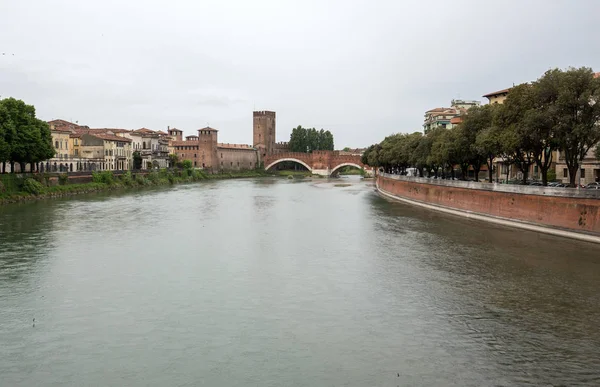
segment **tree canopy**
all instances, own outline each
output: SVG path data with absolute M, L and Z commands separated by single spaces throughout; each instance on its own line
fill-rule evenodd
M 311 153 L 316 150 L 334 150 L 334 139 L 332 133 L 328 130 L 326 131 L 322 129 L 318 131 L 314 128 L 303 128 L 301 125 L 292 130 L 289 143 L 288 144 L 290 151 L 295 152 Z
M 0 163 L 8 162 L 13 166 L 12 171 L 14 170 L 14 163 L 20 163 L 23 171 L 25 163 L 32 164 L 52 158 L 55 152 L 52 142 L 50 129 L 47 123 L 35 117 L 35 108 L 31 105 L 27 105 L 23 101 L 12 98 L 7 98 L 0 101 Z

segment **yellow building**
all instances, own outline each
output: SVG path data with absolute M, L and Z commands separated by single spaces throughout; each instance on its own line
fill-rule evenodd
M 132 168 L 132 158 L 131 139 L 116 136 L 112 131 L 101 131 L 95 132 L 93 129 L 81 135 L 83 143 L 82 148 L 82 156 L 87 159 L 93 160 L 94 166 L 90 169 L 109 170 L 128 170 Z
M 483 97 L 488 98 L 490 104 L 502 104 L 506 98 L 509 92 L 510 88 L 506 89 L 505 89 L 483 95 Z

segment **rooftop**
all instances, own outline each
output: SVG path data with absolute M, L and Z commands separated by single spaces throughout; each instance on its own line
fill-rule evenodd
M 207 127 L 199 129 L 197 130 L 200 131 L 213 131 L 218 132 L 218 130 L 210 127 L 208 125 Z
M 503 94 L 507 94 L 509 92 L 510 88 L 506 88 L 508 89 L 505 89 L 483 95 L 483 97 L 485 97 L 487 98 Z
M 98 138 L 109 141 L 130 142 L 132 142 L 132 140 L 127 138 L 118 136 L 104 132 L 97 132 L 89 131 L 85 134 Z

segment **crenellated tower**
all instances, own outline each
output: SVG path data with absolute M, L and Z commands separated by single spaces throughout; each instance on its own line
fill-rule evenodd
M 253 111 L 253 146 L 259 150 L 260 156 L 261 159 L 268 155 L 273 154 L 274 152 L 276 140 L 276 113 L 272 111 Z

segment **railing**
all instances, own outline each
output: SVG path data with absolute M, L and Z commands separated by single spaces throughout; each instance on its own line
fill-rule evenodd
M 378 172 L 378 175 L 387 178 L 402 181 L 441 186 L 481 190 L 522 194 L 530 195 L 553 196 L 600 199 L 600 190 L 592 189 L 565 188 L 559 187 L 530 186 L 526 185 L 519 185 L 469 181 L 425 178 L 399 175 Z

